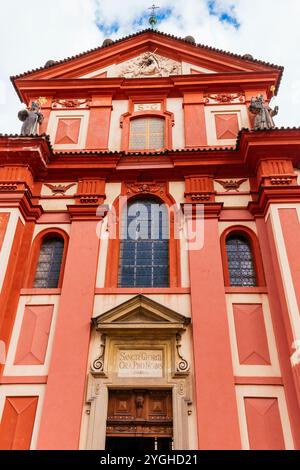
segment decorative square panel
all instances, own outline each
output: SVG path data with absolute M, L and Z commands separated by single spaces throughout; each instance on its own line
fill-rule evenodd
M 226 139 L 235 139 L 239 131 L 239 126 L 237 113 L 233 114 L 215 114 L 215 119 L 216 131 L 217 139 L 223 140 Z
M 263 311 L 261 304 L 233 304 L 233 309 L 236 335 L 240 365 L 269 365 L 271 364 Z
M 241 436 L 242 450 L 294 450 L 295 446 L 291 428 L 289 415 L 286 403 L 285 392 L 283 386 L 265 385 L 242 385 L 236 386 L 237 404 Z
M 19 338 L 14 364 L 17 365 L 40 365 L 44 364 L 46 354 L 54 307 L 53 305 L 41 305 L 37 306 L 26 306 Z
M 37 406 L 38 402 L 38 397 L 34 396 L 14 396 L 10 397 L 6 397 L 0 428 L 0 450 L 28 450 L 30 447 Z
M 247 423 L 250 450 L 285 450 L 286 446 L 285 445 L 277 397 L 245 397 L 244 401 Z
M 79 139 L 79 135 L 81 123 L 81 118 L 60 118 L 58 121 L 58 125 L 56 134 L 55 145 L 60 144 L 78 144 Z

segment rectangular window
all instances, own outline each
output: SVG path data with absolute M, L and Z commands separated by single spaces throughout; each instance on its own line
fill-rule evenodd
M 130 125 L 130 139 L 129 148 L 132 150 L 141 150 L 156 149 L 160 149 L 164 148 L 164 141 L 165 121 L 163 118 L 151 117 L 146 118 L 139 118 L 131 120 Z

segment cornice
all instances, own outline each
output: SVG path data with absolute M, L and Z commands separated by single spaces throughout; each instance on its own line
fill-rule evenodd
M 0 191 L 0 207 L 11 208 L 18 208 L 26 221 L 37 221 L 41 216 L 44 212 L 42 206 L 38 205 L 34 205 L 32 202 L 32 196 L 28 188 L 23 190 L 5 191 Z
M 82 204 L 69 205 L 67 206 L 71 221 L 87 221 L 94 220 L 100 222 L 106 215 L 109 208 L 108 206 L 104 205 L 99 206 L 99 203 L 80 203 Z
M 215 92 L 219 90 L 238 91 L 248 89 L 264 88 L 269 89 L 276 81 L 278 77 L 278 71 L 270 70 L 263 71 L 253 71 L 249 72 L 237 71 L 231 72 L 191 74 L 177 76 L 145 78 L 133 78 L 131 79 L 121 78 L 46 78 L 42 80 L 37 78 L 24 78 L 17 79 L 15 83 L 20 97 L 27 104 L 32 97 L 41 96 L 52 96 L 58 98 L 64 98 L 68 95 L 85 98 L 94 94 L 101 95 L 110 95 L 117 99 L 126 98 L 131 95 L 136 94 L 142 95 L 151 92 L 161 93 L 173 96 L 180 96 L 185 92 Z
M 265 186 L 261 186 L 259 191 L 258 200 L 256 201 L 249 202 L 248 207 L 249 212 L 257 217 L 264 217 L 269 209 L 270 204 L 291 203 L 300 203 L 300 186 L 279 186 L 275 187 Z
M 41 135 L 24 136 L 16 135 L 0 135 L 0 166 L 17 166 L 21 165 L 29 168 L 33 174 L 38 174 L 46 170 L 49 163 L 49 159 L 53 152 L 49 136 L 45 134 Z
M 158 152 L 85 151 L 54 152 L 47 135 L 25 137 L 16 135 L 0 135 L 0 166 L 28 166 L 36 179 L 48 179 L 54 181 L 59 176 L 68 181 L 75 178 L 85 177 L 94 178 L 119 178 L 129 172 L 133 173 L 141 170 L 149 173 L 158 170 L 182 177 L 187 175 L 200 174 L 211 174 L 216 177 L 230 176 L 234 173 L 237 177 L 252 176 L 256 175 L 258 164 L 263 160 L 287 159 L 292 161 L 294 167 L 300 167 L 300 128 L 277 128 L 272 130 L 260 131 L 255 131 L 244 129 L 239 132 L 236 147 L 220 147 L 214 148 L 208 147 L 185 149 L 175 149 Z
M 117 45 L 123 42 L 127 42 L 132 39 L 144 35 L 151 37 L 161 37 L 173 40 L 181 44 L 181 48 L 184 45 L 193 50 L 201 49 L 207 51 L 233 59 L 238 59 L 250 64 L 255 64 L 260 66 L 264 66 L 282 71 L 283 67 L 260 60 L 248 57 L 246 60 L 244 56 L 201 44 L 193 44 L 183 38 L 158 31 L 156 31 L 149 28 L 124 37 L 114 41 L 110 44 L 103 45 L 70 57 L 68 57 L 62 60 L 58 61 L 49 66 L 40 67 L 10 78 L 14 81 L 18 78 L 25 77 L 31 74 L 51 69 L 56 69 L 61 66 L 75 60 L 87 57 L 97 52 L 110 49 L 111 50 L 115 49 Z

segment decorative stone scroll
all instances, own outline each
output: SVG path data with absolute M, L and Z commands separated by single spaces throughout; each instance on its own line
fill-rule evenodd
M 176 375 L 180 374 L 180 375 L 184 374 L 182 375 L 188 374 L 190 367 L 190 366 L 188 362 L 182 355 L 180 351 L 181 347 L 181 335 L 182 334 L 178 333 L 176 335 L 176 346 L 177 354 L 178 358 L 176 366 Z
M 106 338 L 106 334 L 102 334 L 101 339 L 100 349 L 100 353 L 98 357 L 93 361 L 91 368 L 92 372 L 94 372 L 101 375 L 104 375 L 104 360 L 105 356 Z

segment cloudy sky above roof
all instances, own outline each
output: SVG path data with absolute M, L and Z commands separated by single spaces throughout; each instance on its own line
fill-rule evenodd
M 9 76 L 19 74 L 34 68 L 42 67 L 48 59 L 60 60 L 101 45 L 104 38 L 118 39 L 148 27 L 148 21 L 152 0 L 53 0 L 49 1 L 33 0 L 10 0 L 1 4 L 0 57 L 0 133 L 18 133 L 21 125 L 17 118 L 17 111 L 23 108 L 9 80 Z M 285 70 L 279 93 L 273 102 L 281 107 L 275 123 L 279 126 L 300 126 L 300 69 L 299 56 L 300 30 L 299 26 L 300 8 L 300 0 L 159 0 L 155 3 L 160 6 L 157 14 L 159 19 L 158 30 L 181 37 L 188 35 L 194 36 L 197 42 L 239 54 L 251 53 L 254 58 L 284 66 Z

